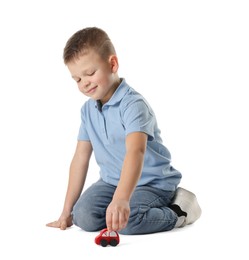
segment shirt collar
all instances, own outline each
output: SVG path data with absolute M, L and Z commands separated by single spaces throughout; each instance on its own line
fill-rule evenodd
M 111 106 L 116 104 L 119 103 L 124 96 L 128 90 L 129 89 L 127 84 L 124 78 L 121 78 L 121 82 L 120 84 L 108 102 L 103 105 L 106 106 Z M 96 106 L 99 111 L 101 112 L 102 110 L 102 105 L 100 101 L 98 99 L 96 102 Z

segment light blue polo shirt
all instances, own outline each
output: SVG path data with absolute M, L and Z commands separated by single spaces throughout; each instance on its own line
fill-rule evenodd
M 165 190 L 175 190 L 182 176 L 180 172 L 175 169 L 170 165 L 171 159 L 171 155 L 167 148 L 163 145 L 155 115 L 148 102 L 144 99 L 142 95 L 129 86 L 123 78 L 121 83 L 109 101 L 101 107 L 99 102 L 92 99 L 86 101 L 81 110 L 81 124 L 78 136 L 78 140 L 90 141 L 92 145 L 96 161 L 100 168 L 100 175 L 103 180 L 108 183 L 117 186 L 119 180 L 126 151 L 125 143 L 125 139 L 127 135 L 133 132 L 143 132 L 147 134 L 148 138 L 141 178 L 138 182 L 138 186 L 143 185 L 147 185 Z

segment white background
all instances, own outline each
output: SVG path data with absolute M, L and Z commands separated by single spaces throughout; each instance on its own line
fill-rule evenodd
M 44 1 L 12 0 L 0 2 L 0 189 L 1 259 L 58 259 L 62 257 L 73 259 L 92 259 L 98 257 L 112 259 L 131 259 L 134 255 L 148 259 L 155 256 L 165 259 L 226 259 L 248 259 L 247 239 L 248 233 L 248 140 L 249 34 L 248 1 L 159 1 L 136 1 L 92 0 Z M 80 120 L 80 107 L 87 100 L 78 90 L 62 60 L 63 49 L 68 38 L 78 30 L 88 26 L 98 26 L 108 33 L 116 48 L 120 64 L 119 76 L 126 78 L 129 84 L 144 95 L 156 112 L 164 143 L 172 153 L 172 165 L 183 173 L 181 186 L 195 192 L 203 210 L 202 217 L 192 226 L 164 233 L 141 236 L 122 236 L 120 245 L 115 248 L 102 248 L 95 245 L 93 241 L 97 233 L 86 233 L 75 227 L 65 231 L 45 227 L 46 223 L 57 219 L 61 213 L 67 182 L 69 165 L 74 151 Z M 86 187 L 98 178 L 98 168 L 92 159 Z

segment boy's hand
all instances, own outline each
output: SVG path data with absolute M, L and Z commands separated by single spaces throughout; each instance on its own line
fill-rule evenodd
M 112 201 L 109 205 L 106 212 L 106 224 L 109 232 L 110 231 L 118 231 L 124 228 L 127 224 L 129 218 L 130 212 L 129 201 L 123 200 L 115 200 L 117 201 Z
M 66 218 L 62 216 L 56 221 L 52 222 L 49 223 L 45 225 L 49 227 L 60 228 L 61 230 L 65 230 L 68 226 L 69 227 L 73 225 L 72 220 L 72 216 L 66 217 Z

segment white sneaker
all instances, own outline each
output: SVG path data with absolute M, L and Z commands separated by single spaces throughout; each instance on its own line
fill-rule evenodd
M 195 194 L 187 190 L 180 187 L 178 187 L 176 191 L 176 194 L 172 201 L 172 204 L 174 204 L 178 205 L 181 209 L 183 211 L 187 213 L 187 215 L 188 216 L 184 217 L 184 221 L 182 221 L 181 225 L 177 225 L 178 227 L 182 227 L 186 225 L 194 223 L 201 215 L 202 211 L 197 201 Z

